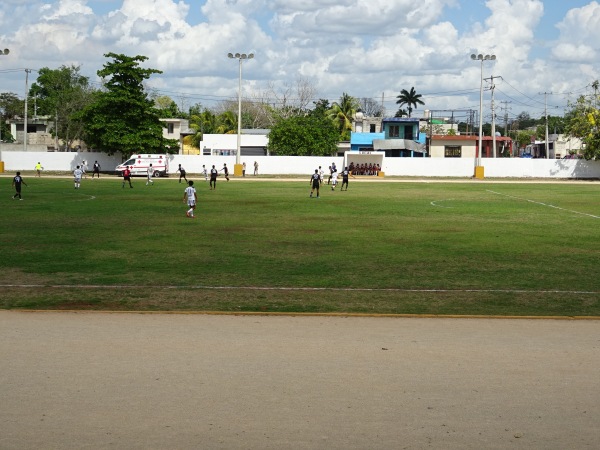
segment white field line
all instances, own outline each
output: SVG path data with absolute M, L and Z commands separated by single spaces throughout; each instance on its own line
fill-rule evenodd
M 455 199 L 443 199 L 445 200 L 441 200 L 433 201 L 430 203 L 432 206 L 444 208 L 454 208 L 451 206 L 446 206 L 438 204 L 438 203 L 450 201 L 452 201 Z
M 581 212 L 567 209 L 553 205 L 528 199 L 510 195 L 501 193 L 495 191 L 489 190 L 485 190 L 491 193 L 509 198 L 525 201 L 547 207 L 556 209 L 575 214 L 582 215 L 597 219 L 600 219 L 600 216 L 596 216 L 591 214 Z
M 142 286 L 130 285 L 87 285 L 83 284 L 71 285 L 22 284 L 0 284 L 1 288 L 41 288 L 64 289 L 104 289 L 108 290 L 149 288 L 150 289 L 163 289 L 220 290 L 246 290 L 269 291 L 326 291 L 357 292 L 383 292 L 428 293 L 521 293 L 554 294 L 571 294 L 594 295 L 600 294 L 600 291 L 554 290 L 498 289 L 414 289 L 392 288 L 338 288 L 316 287 L 272 287 L 250 286 L 218 286 L 196 285 L 185 286 L 183 285 L 162 285 L 152 286 L 146 285 Z

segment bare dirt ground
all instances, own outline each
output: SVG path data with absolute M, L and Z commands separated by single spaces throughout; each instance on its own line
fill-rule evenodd
M 393 449 L 600 449 L 600 320 L 551 320 L 257 316 L 109 313 L 32 312 L 0 311 L 0 449 Z

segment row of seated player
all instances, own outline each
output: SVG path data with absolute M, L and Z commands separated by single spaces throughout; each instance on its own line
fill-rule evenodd
M 350 162 L 349 171 L 354 175 L 362 175 L 377 176 L 381 170 L 380 165 L 378 164 L 367 163 L 359 164 L 354 164 L 354 162 Z

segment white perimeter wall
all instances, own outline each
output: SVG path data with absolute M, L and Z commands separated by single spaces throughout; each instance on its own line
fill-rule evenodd
M 0 154 L 0 161 L 3 161 L 5 165 L 5 171 L 16 171 L 33 170 L 39 161 L 46 171 L 72 171 L 85 160 L 88 167 L 88 172 L 92 170 L 94 161 L 98 161 L 103 171 L 112 171 L 122 160 L 120 154 L 111 156 L 104 153 L 84 152 L 64 152 L 2 151 Z
M 484 158 L 482 161 L 485 177 L 498 178 L 589 178 L 600 179 L 600 161 L 531 159 L 523 158 Z M 90 171 L 95 160 L 99 161 L 103 171 L 112 171 L 123 159 L 119 156 L 109 156 L 103 153 L 80 152 L 41 152 L 1 151 L 0 160 L 5 163 L 5 171 L 32 170 L 39 160 L 47 171 L 71 171 L 85 159 Z M 384 158 L 382 169 L 386 176 L 435 177 L 472 177 L 474 173 L 474 158 Z M 340 171 L 344 164 L 344 157 L 241 156 L 241 162 L 246 162 L 246 176 L 252 176 L 254 160 L 259 163 L 259 175 L 304 175 L 308 177 L 320 166 L 326 171 L 333 161 Z M 188 173 L 200 173 L 204 164 L 209 171 L 213 164 L 219 170 L 225 162 L 233 174 L 236 156 L 169 155 L 170 174 L 174 174 L 180 163 Z

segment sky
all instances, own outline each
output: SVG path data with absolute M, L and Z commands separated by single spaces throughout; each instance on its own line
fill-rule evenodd
M 226 100 L 238 100 L 239 60 L 227 58 L 228 52 L 253 53 L 255 58 L 242 62 L 243 99 L 264 99 L 275 104 L 285 96 L 294 100 L 296 86 L 304 84 L 314 88 L 314 100 L 338 101 L 344 92 L 356 98 L 370 98 L 383 106 L 387 117 L 398 111 L 397 97 L 402 89 L 415 88 L 425 103 L 412 113 L 420 117 L 426 108 L 436 116 L 464 116 L 468 110 L 478 111 L 482 69 L 484 81 L 484 115 L 491 118 L 491 98 L 493 93 L 497 120 L 511 119 L 524 112 L 536 117 L 562 114 L 570 101 L 593 92 L 591 84 L 600 77 L 600 2 L 579 0 L 178 0 L 2 0 L 0 7 L 0 49 L 9 49 L 9 55 L 0 55 L 0 92 L 12 92 L 24 99 L 26 83 L 34 83 L 39 69 L 74 65 L 98 87 L 101 83 L 97 73 L 107 61 L 106 53 L 147 56 L 143 66 L 163 71 L 149 80 L 146 86 L 158 95 L 168 95 L 184 110 L 196 104 L 211 108 Z M 496 55 L 496 62 L 471 60 L 472 53 Z M 26 68 L 31 70 L 26 80 Z

